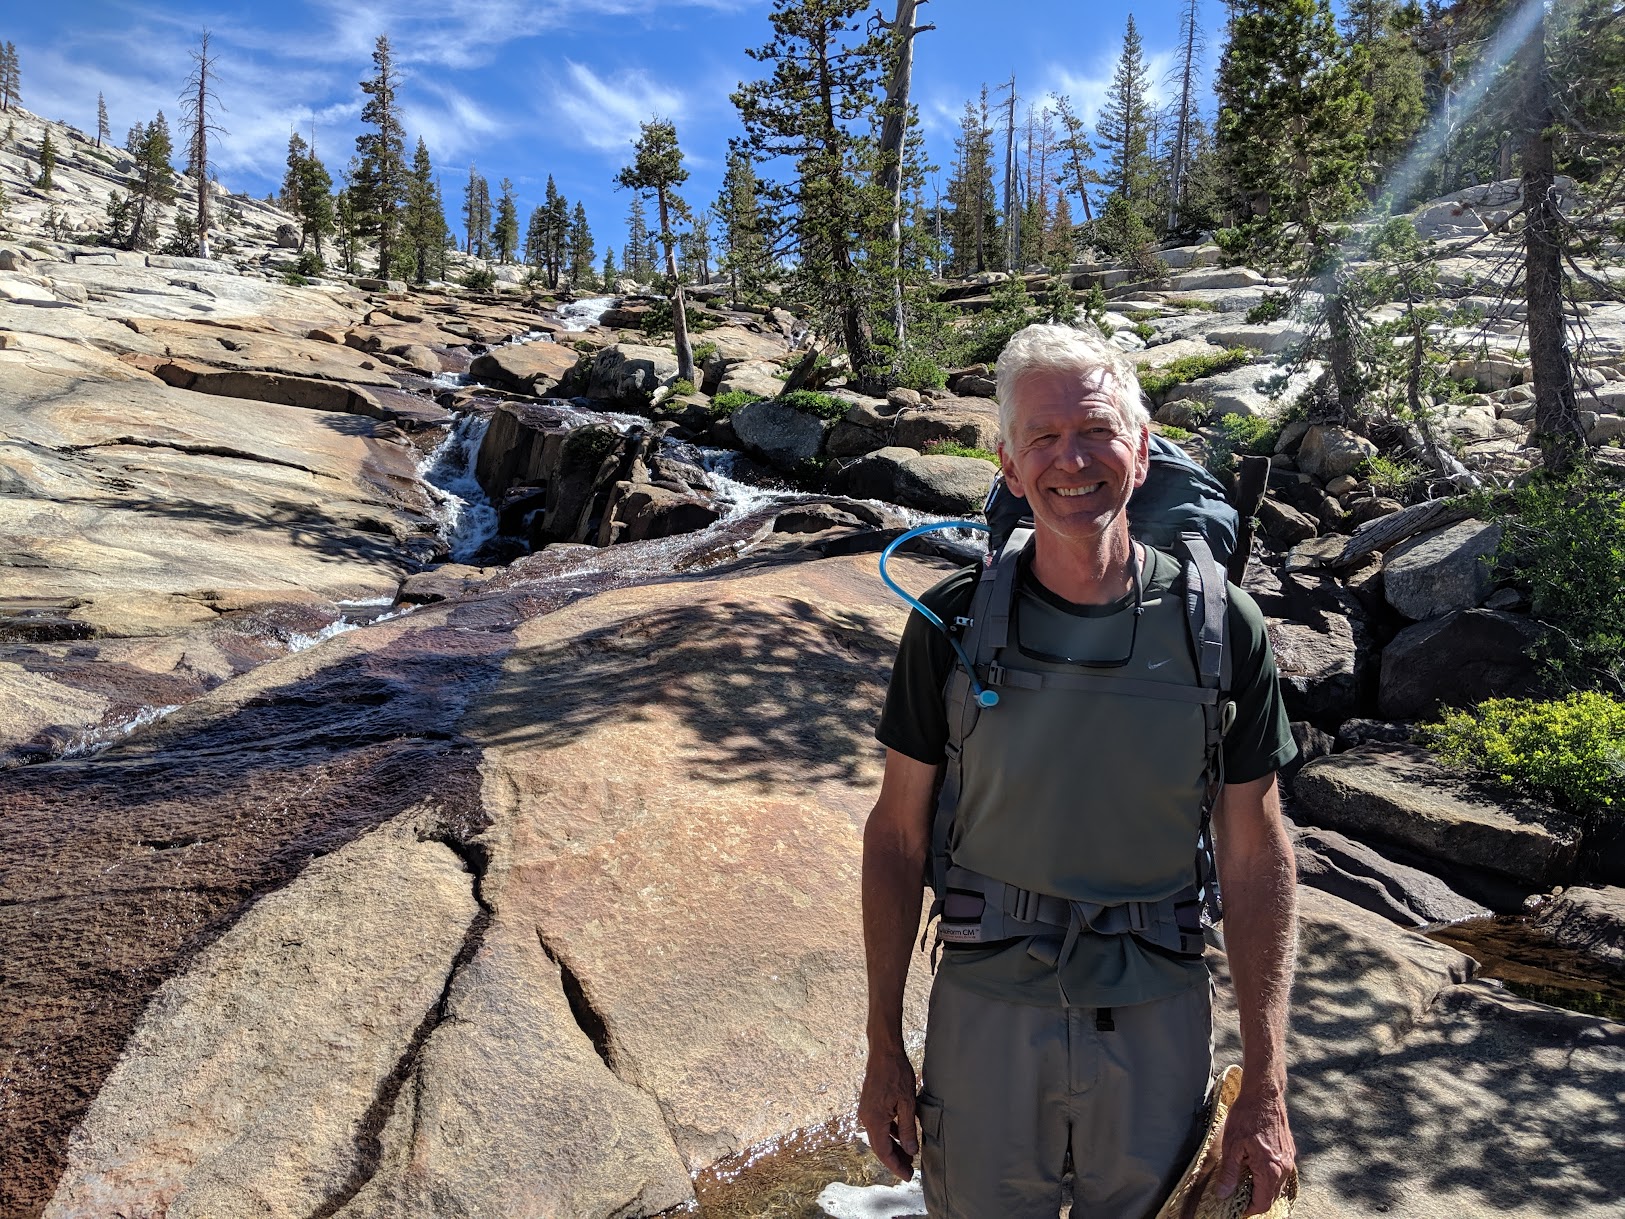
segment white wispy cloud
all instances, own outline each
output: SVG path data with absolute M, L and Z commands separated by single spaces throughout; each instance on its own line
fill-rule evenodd
M 553 125 L 554 133 L 582 146 L 605 152 L 626 152 L 637 135 L 641 123 L 655 116 L 676 120 L 683 119 L 689 110 L 683 92 L 657 81 L 642 69 L 624 69 L 601 77 L 590 66 L 568 60 L 563 78 L 554 82 L 543 119 Z

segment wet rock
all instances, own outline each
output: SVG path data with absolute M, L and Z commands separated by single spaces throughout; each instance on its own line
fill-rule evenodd
M 1498 524 L 1469 520 L 1407 539 L 1387 552 L 1383 568 L 1384 594 L 1390 606 L 1411 620 L 1422 621 L 1479 605 L 1493 588 L 1492 560 L 1500 544 L 1502 529 Z
M 514 391 L 540 397 L 547 396 L 573 373 L 582 357 L 571 347 L 549 342 L 538 341 L 503 346 L 476 357 L 469 369 L 470 375 L 477 380 L 488 381 Z
M 843 468 L 831 480 L 831 489 L 857 498 L 878 499 L 925 511 L 957 515 L 977 514 L 986 497 L 994 471 L 993 465 L 976 458 L 922 455 L 912 449 L 893 447 L 876 451 Z
M 775 532 L 788 533 L 817 533 L 836 528 L 847 529 L 864 528 L 866 523 L 850 513 L 827 503 L 794 507 L 780 513 L 775 519 L 773 527 Z
M 1616 966 L 1625 967 L 1625 888 L 1616 887 L 1598 888 L 1570 887 L 1542 908 L 1536 924 L 1558 942 L 1568 947 L 1593 954 Z
M 620 482 L 606 507 L 598 538 L 598 545 L 663 538 L 704 529 L 721 518 L 723 511 L 706 496 L 681 492 L 645 483 Z
M 592 399 L 646 406 L 660 386 L 670 384 L 677 376 L 676 355 L 664 348 L 622 343 L 606 347 L 594 357 L 588 377 L 585 396 Z
M 816 457 L 823 451 L 825 436 L 831 425 L 814 414 L 792 407 L 780 400 L 772 399 L 745 404 L 730 417 L 734 431 L 744 449 L 783 469 L 789 469 Z
M 1372 442 L 1343 428 L 1327 424 L 1317 424 L 1308 429 L 1299 448 L 1296 459 L 1299 469 L 1324 481 L 1356 470 L 1367 458 L 1377 455 L 1377 448 Z
M 827 455 L 833 458 L 852 458 L 861 456 L 892 444 L 889 424 L 884 430 L 863 426 L 853 422 L 848 418 L 835 423 L 831 428 L 826 438 L 824 448 Z
M 1555 811 L 1509 796 L 1489 793 L 1440 769 L 1423 750 L 1391 747 L 1380 752 L 1363 749 L 1312 761 L 1299 772 L 1293 786 L 1302 822 L 1367 838 L 1376 837 L 1449 863 L 1484 869 L 1536 887 L 1560 882 L 1568 877 L 1577 859 L 1579 835 L 1575 827 Z
M 1356 718 L 1344 722 L 1339 728 L 1336 735 L 1336 750 L 1343 752 L 1365 745 L 1409 745 L 1414 743 L 1415 725 L 1410 721 L 1393 721 Z
M 163 1213 L 179 1219 L 217 1219 L 254 1214 L 307 1214 L 342 1190 L 367 1163 L 354 1133 L 354 1116 L 395 1086 L 390 1075 L 430 1019 L 478 910 L 471 879 L 458 856 L 441 843 L 421 841 L 411 821 L 375 832 L 314 863 L 289 887 L 266 898 L 197 959 L 185 975 L 160 988 L 69 1145 L 65 1171 L 44 1215 Z
M 403 581 L 398 597 L 400 603 L 421 605 L 462 597 L 480 588 L 495 574 L 495 569 L 448 563 L 429 570 L 412 574 Z
M 1534 656 L 1544 629 L 1526 617 L 1485 609 L 1469 609 L 1407 627 L 1383 648 L 1378 699 L 1380 715 L 1392 719 L 1413 719 L 1432 715 L 1442 706 L 1468 706 L 1492 697 L 1530 697 L 1545 686 Z

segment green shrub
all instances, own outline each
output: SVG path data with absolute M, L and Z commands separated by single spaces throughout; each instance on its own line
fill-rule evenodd
M 1156 334 L 1154 327 L 1147 322 L 1135 322 L 1131 328 L 1131 332 L 1138 336 L 1144 342 L 1149 342 Z
M 760 400 L 760 396 L 743 390 L 733 390 L 713 396 L 711 407 L 713 414 L 719 418 L 728 418 L 738 409 L 752 402 Z
M 1425 474 L 1424 468 L 1415 462 L 1400 458 L 1391 458 L 1379 455 L 1368 458 L 1362 463 L 1360 474 L 1379 495 L 1400 499 L 1419 483 Z
M 309 277 L 321 276 L 327 270 L 324 260 L 312 250 L 306 250 L 298 259 L 296 263 L 296 270 L 302 275 Z
M 1575 686 L 1625 691 L 1625 493 L 1615 475 L 1587 463 L 1565 480 L 1533 479 L 1513 493 L 1509 509 L 1498 514 L 1505 530 L 1498 556 L 1529 591 L 1533 616 L 1554 628 L 1541 656 L 1564 680 Z
M 1207 464 L 1212 471 L 1221 474 L 1229 472 L 1237 455 L 1268 456 L 1273 452 L 1280 433 L 1280 425 L 1264 417 L 1227 414 L 1218 421 L 1217 434 L 1210 438 Z
M 607 425 L 591 424 L 572 430 L 563 442 L 562 463 L 567 470 L 596 470 L 608 455 L 621 445 L 623 439 L 614 428 Z
M 662 299 L 655 302 L 641 320 L 641 330 L 649 338 L 673 333 L 673 312 L 670 300 Z M 716 328 L 721 322 L 685 302 L 685 318 L 689 333 L 693 333 Z
M 1191 439 L 1195 433 L 1173 425 L 1159 425 L 1161 435 L 1176 443 L 1183 443 Z
M 781 396 L 780 400 L 792 408 L 827 420 L 836 421 L 844 418 L 851 408 L 851 403 L 828 394 L 810 390 L 797 390 Z
M 1594 818 L 1602 814 L 1618 814 L 1625 805 L 1625 701 L 1598 691 L 1581 691 L 1556 700 L 1493 699 L 1468 710 L 1446 710 L 1438 723 L 1422 726 L 1421 737 L 1444 761 L 1471 769 L 1504 786 L 1544 797 L 1572 812 Z
M 943 389 L 947 382 L 947 373 L 929 354 L 915 350 L 907 350 L 897 357 L 893 373 L 893 379 L 897 385 L 916 390 Z
M 1154 322 L 1164 315 L 1159 310 L 1128 310 L 1123 314 L 1131 323 L 1145 323 Z
M 484 292 L 489 292 L 494 290 L 496 282 L 494 272 L 491 268 L 484 266 L 475 266 L 465 272 L 460 281 L 463 287 L 471 291 Z
M 1200 298 L 1164 298 L 1164 303 L 1171 307 L 1192 311 L 1198 311 L 1216 313 L 1223 312 L 1222 306 L 1216 302 Z
M 1272 322 L 1286 317 L 1290 309 L 1290 295 L 1284 292 L 1266 292 L 1258 304 L 1247 311 L 1245 319 L 1248 324 L 1259 324 Z
M 282 283 L 287 286 L 304 286 L 308 285 L 309 281 L 305 276 L 295 271 L 285 271 L 282 277 Z
M 1250 362 L 1254 354 L 1251 349 L 1237 346 L 1209 355 L 1197 355 L 1178 358 L 1161 369 L 1142 366 L 1139 376 L 1142 391 L 1150 397 L 1178 385 L 1197 380 L 1202 377 L 1234 368 Z
M 693 395 L 696 391 L 696 387 L 692 381 L 685 379 L 679 379 L 671 384 L 671 395 L 675 397 Z
M 719 350 L 716 343 L 712 341 L 704 341 L 693 346 L 692 351 L 693 360 L 696 366 L 702 366 Z
M 998 465 L 998 457 L 994 452 L 974 446 L 967 446 L 951 440 L 940 440 L 927 443 L 924 451 L 928 454 L 980 459 Z

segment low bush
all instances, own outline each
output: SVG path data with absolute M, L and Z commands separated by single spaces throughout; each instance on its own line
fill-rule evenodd
M 1215 435 L 1210 439 L 1207 463 L 1212 472 L 1223 474 L 1230 472 L 1237 455 L 1267 456 L 1273 453 L 1280 431 L 1278 424 L 1261 416 L 1247 416 L 1229 413 L 1219 420 Z
M 673 397 L 693 395 L 696 391 L 696 387 L 692 381 L 685 379 L 679 379 L 671 384 L 671 392 Z
M 950 440 L 941 440 L 927 443 L 924 450 L 926 454 L 980 459 L 998 465 L 998 457 L 994 452 L 977 447 L 964 445 Z
M 1266 292 L 1258 304 L 1246 312 L 1245 319 L 1248 324 L 1260 324 L 1272 322 L 1286 317 L 1290 310 L 1291 304 L 1290 295 L 1285 292 Z
M 693 360 L 696 366 L 703 366 L 718 350 L 717 344 L 712 341 L 703 341 L 693 346 L 692 351 Z
M 308 285 L 309 281 L 305 276 L 295 271 L 287 271 L 283 274 L 281 282 L 287 286 L 304 286 Z
M 1173 387 L 1249 363 L 1254 355 L 1253 349 L 1237 346 L 1209 355 L 1197 355 L 1182 357 L 1161 368 L 1142 367 L 1139 376 L 1142 391 L 1150 397 Z
M 1181 444 L 1191 439 L 1195 433 L 1173 425 L 1159 425 L 1160 434 L 1169 440 Z
M 893 374 L 895 385 L 916 390 L 943 389 L 947 382 L 946 370 L 930 356 L 922 352 L 910 350 L 902 353 L 896 360 Z
M 1466 710 L 1446 710 L 1439 722 L 1423 726 L 1419 736 L 1445 762 L 1472 770 L 1498 784 L 1550 800 L 1566 810 L 1592 819 L 1617 814 L 1625 807 L 1625 701 L 1601 692 L 1581 691 L 1556 700 L 1493 699 Z
M 326 270 L 325 261 L 312 250 L 307 250 L 297 259 L 296 268 L 299 274 L 309 277 L 321 276 Z
M 1504 531 L 1498 559 L 1529 592 L 1532 615 L 1553 628 L 1541 656 L 1569 685 L 1625 693 L 1625 490 L 1614 473 L 1587 463 L 1566 479 L 1535 478 L 1512 493 L 1510 504 L 1497 514 Z
M 715 395 L 712 400 L 711 408 L 714 415 L 720 418 L 728 418 L 738 409 L 752 402 L 760 400 L 760 396 L 743 390 L 735 390 Z
M 465 272 L 460 281 L 462 286 L 470 291 L 489 292 L 494 290 L 496 282 L 494 273 L 489 267 L 481 266 L 475 266 Z
M 1377 494 L 1393 498 L 1402 498 L 1422 480 L 1426 472 L 1418 463 L 1401 458 L 1391 458 L 1379 455 L 1365 459 L 1359 473 Z
M 1210 300 L 1199 298 L 1164 298 L 1164 303 L 1171 307 L 1177 308 L 1189 311 L 1198 311 L 1216 313 L 1223 312 L 1222 306 L 1218 303 Z
M 843 419 L 851 408 L 851 403 L 828 394 L 810 390 L 796 390 L 781 396 L 781 401 L 795 409 L 827 420 L 836 421 Z

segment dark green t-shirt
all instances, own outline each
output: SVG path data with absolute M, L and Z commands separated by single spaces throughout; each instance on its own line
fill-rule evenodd
M 1290 760 L 1296 753 L 1261 612 L 1249 596 L 1231 584 L 1227 624 L 1236 717 L 1223 745 L 1227 783 L 1241 783 L 1263 778 Z M 876 736 L 883 744 L 923 763 L 941 764 L 947 737 L 944 686 L 956 658 L 945 636 L 916 611 L 907 622 Z M 1073 1005 L 1120 1006 L 1166 997 L 1206 980 L 1202 963 L 1167 957 L 1128 936 L 1086 936 L 1065 966 L 1066 993 Z M 948 947 L 941 966 L 964 985 L 992 997 L 1048 1005 L 1062 1002 L 1055 969 L 1028 953 L 1029 939 L 986 947 Z M 968 611 L 977 571 L 973 566 L 952 574 L 922 596 L 921 601 L 947 622 Z M 1072 605 L 1038 583 L 1024 560 L 1020 573 L 1022 594 L 1038 598 L 1050 609 L 1083 618 L 1119 613 L 1132 599 L 1105 606 Z M 1144 573 L 1147 597 L 1182 592 L 1183 578 L 1180 562 L 1152 549 Z M 1087 764 L 1086 745 L 1082 753 L 1060 764 Z

